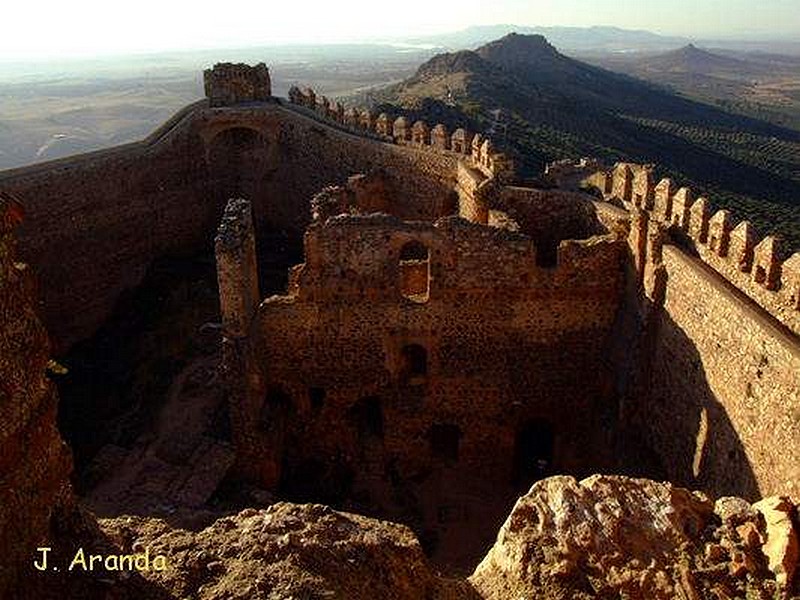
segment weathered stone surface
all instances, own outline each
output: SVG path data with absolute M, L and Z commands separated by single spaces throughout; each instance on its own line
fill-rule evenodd
M 218 63 L 212 69 L 204 70 L 204 80 L 205 92 L 211 106 L 226 106 L 249 102 L 269 100 L 271 94 L 271 81 L 268 68 L 263 62 L 251 67 L 246 64 Z M 292 90 L 292 94 L 296 96 L 296 91 Z
M 313 490 L 316 498 L 328 493 L 355 495 L 389 516 L 413 508 L 418 530 L 438 535 L 435 559 L 472 568 L 523 485 L 549 472 L 592 472 L 612 463 L 599 415 L 613 405 L 601 342 L 613 324 L 623 289 L 618 267 L 626 244 L 613 233 L 553 245 L 555 265 L 537 265 L 534 238 L 448 216 L 433 224 L 403 221 L 387 214 L 338 215 L 310 226 L 305 238 L 305 262 L 292 271 L 289 294 L 267 298 L 260 306 L 249 341 L 251 347 L 240 383 L 245 389 L 231 405 L 238 474 L 273 490 L 281 481 Z M 595 233 L 605 229 L 585 199 L 573 197 L 529 207 L 525 214 L 560 215 L 566 224 L 553 235 L 569 231 Z M 486 300 L 502 289 L 504 308 L 493 310 Z M 311 481 L 304 470 L 320 462 Z M 580 372 L 596 373 L 590 382 L 581 379 Z M 401 486 L 408 499 L 396 501 Z M 526 456 L 523 447 L 540 444 Z M 559 431 L 557 450 L 551 432 Z M 540 434 L 544 442 L 526 442 Z M 585 415 L 577 424 L 571 415 Z
M 32 575 L 31 552 L 47 540 L 52 526 L 51 519 L 58 510 L 69 506 L 72 500 L 69 476 L 71 469 L 71 456 L 56 427 L 57 394 L 55 388 L 46 375 L 49 358 L 49 345 L 46 332 L 35 312 L 36 302 L 31 272 L 27 264 L 20 262 L 16 251 L 14 231 L 23 219 L 23 207 L 14 199 L 0 192 L 0 554 L 0 597 L 14 597 L 14 592 L 25 588 L 25 580 Z
M 325 506 L 278 503 L 265 510 L 248 509 L 217 521 L 199 532 L 175 528 L 163 521 L 137 518 L 123 518 L 100 521 L 101 530 L 124 552 L 134 552 L 136 548 L 148 548 L 151 555 L 162 554 L 169 558 L 169 570 L 145 573 L 147 579 L 179 598 L 246 600 L 257 598 L 280 600 L 291 598 L 331 598 L 353 600 L 372 600 L 379 598 L 398 600 L 453 600 L 471 597 L 465 583 L 441 581 L 432 570 L 415 536 L 404 526 L 335 511 Z
M 774 574 L 779 584 L 784 587 L 790 587 L 793 581 L 800 556 L 800 547 L 798 541 L 798 533 L 793 523 L 797 518 L 797 508 L 787 498 L 771 497 L 762 500 L 753 505 L 754 509 L 763 515 L 766 525 L 766 540 L 762 548 L 769 561 L 769 568 Z
M 544 599 L 636 598 L 658 599 L 691 598 L 744 597 L 748 594 L 775 594 L 776 586 L 765 569 L 758 547 L 750 547 L 726 526 L 720 526 L 713 511 L 714 505 L 706 496 L 663 483 L 622 477 L 594 476 L 580 482 L 570 477 L 554 477 L 535 484 L 528 494 L 519 500 L 501 530 L 496 543 L 469 580 L 485 599 L 530 598 Z

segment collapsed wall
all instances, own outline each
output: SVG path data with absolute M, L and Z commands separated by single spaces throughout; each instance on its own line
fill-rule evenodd
M 35 292 L 29 265 L 19 262 L 14 231 L 22 219 L 22 205 L 9 196 L 0 193 L 0 476 L 0 548 L 3 554 L 0 564 L 0 596 L 9 597 L 26 587 L 25 581 L 34 572 L 31 561 L 37 547 L 46 544 L 51 530 L 51 519 L 55 511 L 71 502 L 69 476 L 71 469 L 70 454 L 56 427 L 57 394 L 46 373 L 50 356 L 47 334 L 36 313 Z
M 605 359 L 624 286 L 624 235 L 607 229 L 596 215 L 587 240 L 561 240 L 555 264 L 538 264 L 539 241 L 525 234 L 470 223 L 454 216 L 431 223 L 405 221 L 383 214 L 327 216 L 327 209 L 358 208 L 358 194 L 342 187 L 314 197 L 317 218 L 305 235 L 305 262 L 292 270 L 287 295 L 268 298 L 256 310 L 254 295 L 253 235 L 246 203 L 231 200 L 217 238 L 218 266 L 228 362 L 226 369 L 232 376 L 231 417 L 240 475 L 295 498 L 360 503 L 360 510 L 413 524 L 442 546 L 478 557 L 521 487 L 551 472 L 587 473 L 613 468 L 612 441 L 617 410 L 609 364 Z M 575 220 L 589 219 L 590 200 L 572 197 Z M 465 565 L 471 559 L 448 557 Z
M 384 143 L 353 134 L 283 106 L 277 99 L 249 104 L 211 108 L 204 102 L 193 104 L 143 142 L 0 173 L 0 188 L 19 197 L 29 214 L 20 231 L 20 252 L 46 283 L 41 290 L 43 317 L 59 353 L 92 334 L 110 313 L 122 291 L 137 286 L 156 257 L 212 254 L 211 241 L 226 200 L 232 196 L 246 197 L 253 202 L 256 227 L 263 231 L 277 231 L 299 240 L 309 220 L 309 199 L 324 186 L 344 183 L 352 173 L 383 170 L 395 196 L 405 199 L 403 206 L 407 218 L 431 219 L 449 213 L 454 203 L 453 180 L 457 158 L 453 153 L 428 151 L 415 147 Z

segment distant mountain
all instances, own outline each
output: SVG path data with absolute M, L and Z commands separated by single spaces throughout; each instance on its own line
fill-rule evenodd
M 782 126 L 800 130 L 800 57 L 760 52 L 732 52 L 721 48 L 707 49 L 690 44 L 679 49 L 664 53 L 642 53 L 622 55 L 598 54 L 587 56 L 587 60 L 599 66 L 656 83 L 690 98 L 717 105 L 730 111 L 757 118 Z
M 473 49 L 513 32 L 526 35 L 543 35 L 558 49 L 569 54 L 606 53 L 657 53 L 677 49 L 692 42 L 707 47 L 721 48 L 727 51 L 776 53 L 787 55 L 800 55 L 800 42 L 792 39 L 727 39 L 723 40 L 707 39 L 691 39 L 686 37 L 662 35 L 644 30 L 632 30 L 609 26 L 575 27 L 554 26 L 550 27 L 506 24 L 474 26 L 458 31 L 401 40 L 408 43 L 436 47 L 447 50 Z
M 533 27 L 505 24 L 498 25 L 474 26 L 456 32 L 416 38 L 408 41 L 413 43 L 434 45 L 447 49 L 473 49 L 513 32 L 526 35 L 540 35 L 545 37 L 562 51 L 612 51 L 616 52 L 635 51 L 656 51 L 675 48 L 688 42 L 687 38 L 663 36 L 647 31 L 619 29 L 621 28 L 598 26 L 585 28 L 577 27 Z
M 688 182 L 759 221 L 775 226 L 774 205 L 779 205 L 793 216 L 784 231 L 800 246 L 800 204 L 800 133 L 684 98 L 658 86 L 573 59 L 562 54 L 542 36 L 511 34 L 476 49 L 438 55 L 419 67 L 413 77 L 371 95 L 380 110 L 406 113 L 409 117 L 450 124 L 467 123 L 479 131 L 488 131 L 516 157 L 525 174 L 537 174 L 548 160 L 592 155 L 611 161 L 622 159 L 655 163 L 678 181 Z M 737 59 L 719 58 L 691 46 L 664 58 L 665 64 L 692 67 L 731 65 Z
M 716 54 L 690 44 L 679 49 L 662 54 L 642 59 L 637 65 L 639 70 L 660 72 L 702 74 L 707 75 L 723 74 L 729 72 L 739 75 L 759 71 L 758 65 L 736 58 L 720 54 Z

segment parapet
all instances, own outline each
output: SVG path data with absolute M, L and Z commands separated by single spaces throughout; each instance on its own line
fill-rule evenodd
M 771 235 L 761 238 L 749 221 L 742 221 L 737 224 L 729 210 L 711 211 L 711 201 L 704 197 L 697 197 L 689 187 L 678 187 L 672 180 L 665 178 L 655 183 L 653 166 L 619 162 L 613 169 L 596 172 L 583 181 L 600 191 L 607 200 L 631 210 L 641 210 L 646 212 L 650 220 L 672 233 L 671 239 L 677 246 L 687 248 L 734 286 L 753 300 L 796 334 L 800 335 L 800 252 L 788 257 L 780 237 Z
M 205 93 L 212 107 L 230 106 L 250 102 L 260 102 L 269 100 L 272 94 L 270 75 L 267 67 L 263 62 L 253 66 L 241 63 L 216 63 L 213 68 L 204 71 L 204 79 Z
M 336 124 L 356 134 L 374 138 L 385 142 L 459 155 L 489 178 L 497 178 L 504 182 L 514 180 L 515 164 L 509 156 L 497 150 L 490 139 L 472 133 L 462 128 L 456 128 L 451 135 L 447 126 L 441 123 L 432 125 L 422 120 L 411 121 L 406 115 L 393 116 L 386 113 L 375 114 L 369 109 L 352 107 L 346 110 L 339 103 L 333 103 L 326 97 L 320 96 L 310 89 L 301 90 L 298 86 L 292 86 L 287 94 L 291 105 L 304 108 L 303 112 Z

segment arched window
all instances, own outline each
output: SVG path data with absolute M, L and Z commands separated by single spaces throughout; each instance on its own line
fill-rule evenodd
M 417 303 L 425 303 L 429 300 L 430 288 L 430 254 L 428 248 L 423 244 L 417 241 L 410 241 L 403 246 L 400 252 L 399 264 L 400 268 L 400 287 L 402 295 L 407 299 Z
M 403 347 L 401 351 L 401 357 L 402 361 L 400 373 L 402 380 L 412 385 L 422 383 L 428 372 L 428 357 L 427 350 L 422 346 L 418 344 L 410 344 Z

